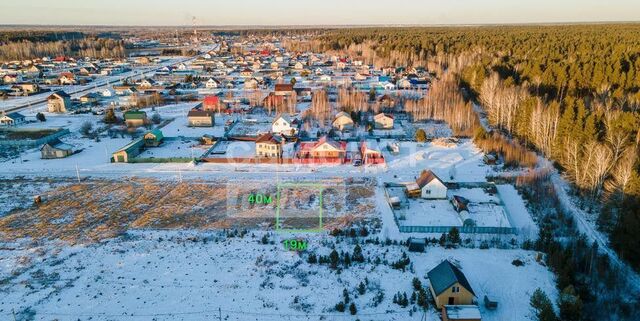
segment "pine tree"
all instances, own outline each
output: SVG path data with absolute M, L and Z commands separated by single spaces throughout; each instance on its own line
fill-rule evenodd
M 349 307 L 350 314 L 352 315 L 356 315 L 357 313 L 357 309 L 354 303 L 351 303 Z
M 352 256 L 352 260 L 355 262 L 362 263 L 366 260 L 365 259 L 362 252 L 362 249 L 359 244 L 356 244 L 354 248 Z
M 330 267 L 333 269 L 337 269 L 340 259 L 338 252 L 334 249 L 330 254 L 329 257 Z
M 534 292 L 530 300 L 530 305 L 534 310 L 537 320 L 542 321 L 557 321 L 557 318 L 553 309 L 552 303 L 545 293 L 541 289 L 537 288 Z

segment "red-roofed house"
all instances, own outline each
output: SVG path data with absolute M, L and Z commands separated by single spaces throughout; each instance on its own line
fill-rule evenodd
M 305 159 L 311 158 L 318 159 L 337 160 L 344 161 L 346 154 L 346 142 L 336 142 L 324 136 L 316 142 L 303 142 L 300 144 L 300 148 L 298 152 L 298 157 Z
M 220 101 L 218 96 L 207 96 L 204 98 L 203 105 L 203 110 L 208 111 L 216 111 L 219 109 L 220 105 Z

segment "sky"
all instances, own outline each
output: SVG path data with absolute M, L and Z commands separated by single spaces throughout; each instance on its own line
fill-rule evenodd
M 427 25 L 450 24 L 494 24 L 625 21 L 640 21 L 640 0 L 321 0 L 317 1 L 293 0 L 6 0 L 0 0 L 0 24 L 81 25 L 157 25 L 192 25 L 193 16 L 198 26 L 259 25 L 357 25 L 414 24 Z

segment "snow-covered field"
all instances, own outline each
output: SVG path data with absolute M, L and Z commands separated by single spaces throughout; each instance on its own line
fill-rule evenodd
M 417 277 L 426 285 L 425 274 L 444 259 L 459 263 L 479 299 L 487 295 L 501 304 L 496 311 L 486 311 L 482 305 L 483 320 L 530 320 L 529 297 L 536 288 L 542 288 L 554 301 L 557 296 L 551 272 L 535 261 L 535 253 L 521 250 L 473 249 L 446 250 L 440 247 L 428 247 L 426 253 L 409 253 L 414 271 L 395 270 L 385 263 L 396 261 L 407 248 L 395 245 L 362 244 L 365 261 L 344 269 L 338 274 L 325 265 L 307 263 L 307 253 L 300 254 L 284 250 L 282 241 L 293 236 L 289 234 L 272 234 L 268 237 L 271 244 L 262 244 L 261 235 L 250 232 L 243 237 L 227 237 L 218 232 L 151 231 L 130 233 L 126 236 L 96 244 L 68 247 L 48 243 L 30 247 L 25 243 L 7 244 L 0 251 L 0 272 L 2 276 L 0 314 L 10 317 L 13 310 L 20 317 L 31 314 L 34 320 L 116 320 L 133 318 L 151 320 L 213 320 L 220 315 L 227 320 L 422 320 L 422 313 L 410 313 L 412 306 L 403 308 L 391 302 L 397 291 L 411 293 L 413 277 Z M 308 241 L 308 251 L 327 256 L 336 239 L 322 234 L 296 235 Z M 358 315 L 336 312 L 333 306 L 342 299 L 343 288 L 347 290 L 358 309 Z M 352 252 L 354 239 L 346 239 L 334 245 L 337 250 Z M 355 289 L 366 277 L 368 281 L 365 295 L 359 295 Z M 379 305 L 374 304 L 373 297 L 379 293 L 385 295 Z M 427 320 L 439 320 L 431 308 L 427 314 Z M 526 264 L 519 268 L 510 263 L 516 258 Z M 377 257 L 382 263 L 373 263 Z

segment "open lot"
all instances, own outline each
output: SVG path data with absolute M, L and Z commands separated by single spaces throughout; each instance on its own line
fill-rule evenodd
M 292 234 L 273 234 L 266 236 L 270 244 L 262 244 L 260 232 L 250 232 L 242 237 L 227 236 L 222 232 L 151 231 L 127 233 L 125 237 L 105 241 L 95 245 L 60 247 L 51 242 L 27 250 L 21 243 L 13 243 L 0 249 L 0 279 L 3 298 L 0 303 L 0 314 L 15 311 L 18 316 L 32 315 L 34 320 L 77 321 L 68 315 L 91 314 L 94 321 L 116 320 L 123 318 L 148 318 L 150 314 L 154 320 L 212 320 L 221 315 L 224 320 L 354 320 L 349 314 L 335 311 L 333 307 L 342 297 L 343 289 L 347 289 L 361 314 L 358 318 L 369 320 L 422 320 L 422 313 L 410 313 L 411 306 L 404 309 L 391 301 L 397 291 L 411 293 L 411 279 L 415 276 L 428 285 L 425 274 L 445 258 L 460 265 L 478 298 L 488 295 L 501 304 L 496 311 L 488 311 L 481 306 L 484 321 L 510 321 L 530 318 L 529 297 L 536 288 L 542 288 L 554 301 L 557 296 L 552 274 L 546 267 L 536 262 L 535 253 L 521 250 L 473 249 L 446 250 L 440 247 L 428 247 L 426 253 L 408 254 L 415 270 L 405 272 L 391 268 L 385 261 L 395 261 L 406 248 L 392 245 L 361 244 L 366 261 L 342 270 L 338 275 L 326 265 L 310 264 L 306 261 L 307 253 L 299 254 L 283 250 L 281 242 Z M 333 246 L 339 251 L 351 251 L 354 245 L 349 241 L 336 242 L 321 235 L 303 235 L 308 244 L 308 251 L 327 256 Z M 355 289 L 365 278 L 369 281 L 365 294 L 359 295 Z M 437 320 L 439 316 L 430 308 L 426 320 Z M 516 258 L 525 263 L 519 268 L 511 264 Z M 377 304 L 373 298 L 381 294 L 383 299 Z M 369 263 L 376 259 L 384 260 L 381 264 Z

